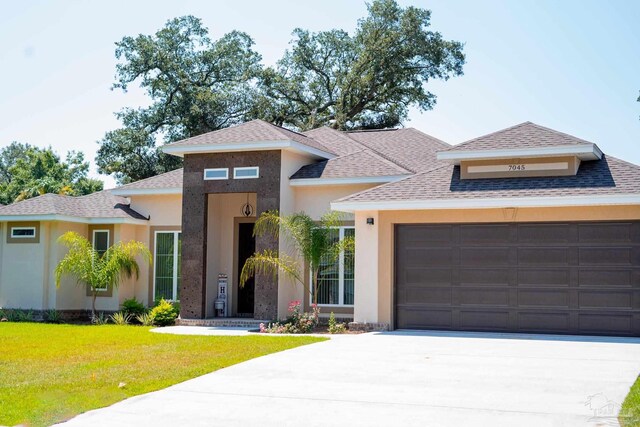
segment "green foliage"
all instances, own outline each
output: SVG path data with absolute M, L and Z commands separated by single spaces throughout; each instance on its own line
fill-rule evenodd
M 106 325 L 109 323 L 109 319 L 103 312 L 95 313 L 95 311 L 92 315 L 91 319 L 91 323 L 98 326 Z
M 623 427 L 635 427 L 640 426 L 640 376 L 632 386 L 622 405 L 618 418 L 619 423 Z
M 49 309 L 44 312 L 44 318 L 43 320 L 47 323 L 57 324 L 62 323 L 62 317 L 60 313 L 60 312 L 55 309 Z
M 125 300 L 122 305 L 122 313 L 129 315 L 132 319 L 138 316 L 147 312 L 147 308 L 140 302 L 134 297 L 130 299 Z
M 33 311 L 31 310 L 15 309 L 0 309 L 0 320 L 5 319 L 10 322 L 33 322 L 34 318 Z
M 158 326 L 168 326 L 174 324 L 177 317 L 177 314 L 173 305 L 168 301 L 163 299 L 151 310 L 150 314 L 153 319 L 153 323 Z
M 328 323 L 328 332 L 331 334 L 341 334 L 346 332 L 347 328 L 345 323 L 337 322 L 335 315 L 332 311 L 330 315 Z
M 149 313 L 143 313 L 138 315 L 135 319 L 143 326 L 153 326 L 154 320 L 153 321 L 153 316 Z
M 50 148 L 43 149 L 25 144 L 15 142 L 0 150 L 0 204 L 7 204 L 48 193 L 61 194 L 76 196 L 89 194 L 103 189 L 102 181 L 88 178 L 89 163 L 84 161 L 84 157 L 82 153 L 72 151 L 67 154 L 66 160 L 62 161 L 58 155 Z
M 109 325 L 98 328 L 84 325 L 53 325 L 38 323 L 3 323 L 0 327 L 0 425 L 42 427 L 63 422 L 78 414 L 111 405 L 126 398 L 154 391 L 257 357 L 325 340 L 321 338 L 306 336 L 272 338 L 258 335 L 237 337 L 188 336 L 150 333 L 148 328 L 130 326 L 126 327 Z M 120 382 L 126 383 L 126 387 L 118 388 Z M 125 421 L 117 425 L 132 424 Z
M 291 301 L 288 308 L 290 314 L 288 318 L 285 320 L 274 322 L 267 325 L 260 323 L 260 333 L 269 333 L 282 334 L 284 333 L 297 334 L 311 333 L 316 325 L 317 327 L 320 309 L 314 304 L 310 313 L 302 312 L 301 301 Z
M 453 76 L 461 75 L 465 60 L 462 43 L 444 39 L 440 33 L 429 30 L 431 23 L 431 11 L 415 7 L 401 8 L 395 0 L 374 0 L 367 6 L 369 15 L 359 21 L 353 36 L 339 29 L 314 33 L 299 28 L 294 31 L 295 38 L 290 48 L 275 66 L 266 69 L 260 84 L 265 96 L 260 109 L 265 119 L 278 124 L 305 130 L 325 125 L 339 129 L 384 128 L 397 126 L 407 119 L 410 106 L 415 106 L 421 111 L 432 110 L 437 97 L 426 89 L 426 84 L 433 79 L 446 80 Z
M 153 101 L 147 108 L 124 109 L 116 114 L 124 127 L 107 133 L 100 143 L 96 161 L 102 173 L 114 174 L 121 183 L 148 177 L 180 167 L 179 158 L 165 155 L 156 147 L 156 137 L 163 135 L 166 143 L 247 121 L 247 113 L 254 104 L 255 90 L 254 81 L 260 71 L 260 55 L 253 51 L 253 40 L 245 33 L 233 31 L 224 35 L 219 40 L 211 40 L 199 19 L 192 16 L 185 16 L 169 20 L 165 26 L 153 35 L 139 35 L 135 37 L 125 37 L 116 44 L 116 57 L 119 61 L 116 70 L 116 82 L 112 88 L 126 90 L 131 83 L 138 82 Z
M 130 84 L 138 83 L 152 101 L 148 107 L 134 109 L 126 108 L 115 114 L 123 127 L 106 133 L 100 144 L 96 161 L 100 172 L 114 175 L 121 184 L 156 175 L 180 167 L 180 158 L 161 153 L 158 142 L 170 142 L 231 126 L 256 117 L 283 126 L 306 130 L 325 125 L 340 129 L 381 128 L 397 126 L 406 120 L 411 106 L 423 111 L 433 108 L 437 97 L 426 89 L 429 81 L 461 75 L 465 60 L 462 43 L 444 39 L 440 33 L 430 30 L 431 14 L 429 10 L 413 7 L 401 8 L 395 0 L 374 0 L 368 6 L 368 15 L 359 21 L 353 35 L 338 29 L 314 33 L 300 28 L 294 30 L 292 44 L 275 66 L 262 68 L 260 55 L 253 50 L 253 40 L 245 33 L 234 31 L 212 41 L 208 31 L 197 17 L 187 16 L 171 19 L 155 34 L 124 38 L 116 44 L 117 67 L 114 88 L 126 91 Z
M 131 319 L 131 315 L 128 314 L 121 311 L 122 312 L 117 312 L 110 316 L 109 319 L 113 324 L 123 326 L 123 325 L 127 325 L 129 324 Z
M 139 277 L 140 267 L 136 258 L 141 256 L 145 262 L 151 263 L 151 253 L 143 243 L 137 241 L 119 242 L 113 245 L 101 256 L 92 246 L 88 239 L 74 232 L 67 232 L 58 239 L 59 243 L 70 249 L 55 269 L 55 278 L 56 286 L 60 286 L 62 276 L 68 275 L 74 277 L 79 285 L 89 285 L 93 295 L 92 306 L 92 317 L 95 317 L 95 301 L 100 288 L 118 288 L 121 278 Z
M 254 226 L 254 234 L 280 236 L 298 252 L 310 269 L 312 280 L 312 290 L 306 286 L 303 274 L 303 265 L 287 255 L 268 250 L 256 253 L 247 259 L 242 269 L 239 282 L 240 286 L 244 286 L 247 280 L 257 274 L 262 274 L 275 276 L 279 272 L 290 278 L 304 287 L 307 292 L 313 295 L 314 303 L 317 303 L 318 287 L 319 283 L 318 276 L 322 261 L 326 260 L 330 263 L 337 261 L 342 251 L 353 251 L 355 243 L 353 238 L 347 237 L 342 240 L 335 240 L 335 228 L 341 224 L 341 215 L 336 212 L 326 213 L 318 223 L 306 214 L 301 212 L 281 217 L 277 211 L 268 211 L 261 214 Z

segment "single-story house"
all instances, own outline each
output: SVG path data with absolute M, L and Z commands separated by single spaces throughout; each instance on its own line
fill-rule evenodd
M 154 263 L 136 280 L 129 280 L 116 289 L 104 289 L 98 298 L 99 310 L 117 310 L 124 299 L 134 297 L 148 305 L 160 297 L 181 301 L 181 319 L 206 319 L 214 316 L 219 280 L 228 280 L 226 316 L 269 320 L 286 316 L 290 300 L 302 300 L 308 309 L 311 297 L 285 277 L 262 277 L 240 289 L 237 280 L 245 259 L 257 250 L 268 249 L 291 252 L 284 239 L 252 235 L 252 223 L 265 210 L 277 210 L 284 214 L 303 211 L 316 220 L 330 210 L 344 212 L 344 221 L 335 236 L 355 236 L 355 256 L 342 255 L 338 263 L 324 266 L 318 296 L 322 312 L 353 320 L 353 326 L 368 329 L 434 329 L 583 334 L 640 335 L 640 167 L 605 154 L 596 144 L 528 122 L 453 146 L 414 129 L 341 132 L 326 127 L 298 133 L 257 120 L 165 145 L 165 153 L 183 157 L 185 168 L 83 197 L 47 195 L 0 207 L 0 306 L 32 309 L 85 310 L 91 306 L 88 292 L 67 280 L 59 289 L 54 286 L 53 269 L 66 251 L 55 240 L 70 229 L 89 237 L 100 251 L 119 240 L 137 239 L 150 246 Z

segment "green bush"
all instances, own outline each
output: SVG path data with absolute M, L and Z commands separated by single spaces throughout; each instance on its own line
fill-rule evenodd
M 91 323 L 95 325 L 105 325 L 107 324 L 109 319 L 104 315 L 104 312 L 100 312 L 91 318 Z
M 151 310 L 150 314 L 153 319 L 153 323 L 158 326 L 166 326 L 173 325 L 177 316 L 174 306 L 168 301 L 163 299 Z
M 9 322 L 34 322 L 33 314 L 32 310 L 13 309 L 9 309 L 5 311 L 4 315 Z
M 60 312 L 59 312 L 55 309 L 48 309 L 50 310 L 46 310 L 43 316 L 43 320 L 47 323 L 62 323 L 62 318 Z
M 341 323 L 336 321 L 335 314 L 331 311 L 328 323 L 328 332 L 331 334 L 340 334 L 345 333 L 347 328 L 345 323 Z
M 130 299 L 125 300 L 122 305 L 122 313 L 129 316 L 132 319 L 147 312 L 146 307 L 134 297 Z
M 153 326 L 153 318 L 150 313 L 144 313 L 137 316 L 136 317 L 137 322 L 138 322 L 143 326 Z
M 114 314 L 110 316 L 110 321 L 116 325 L 127 325 L 130 323 L 131 317 L 130 315 L 121 311 L 121 312 L 114 313 Z

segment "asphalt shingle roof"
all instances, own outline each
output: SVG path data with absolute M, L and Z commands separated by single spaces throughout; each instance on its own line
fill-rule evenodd
M 183 169 L 181 168 L 158 175 L 121 186 L 116 188 L 116 190 L 152 189 L 182 188 L 183 182 Z
M 615 194 L 640 194 L 640 167 L 610 156 L 604 156 L 601 160 L 582 162 L 576 175 L 572 176 L 471 179 L 465 180 L 460 179 L 460 166 L 447 165 L 395 182 L 384 185 L 340 199 L 340 201 L 359 202 L 422 200 L 501 198 L 520 197 L 556 197 L 561 196 Z
M 280 127 L 274 125 L 261 120 L 253 120 L 248 122 L 227 128 L 214 131 L 169 144 L 170 147 L 179 146 L 208 145 L 241 143 L 265 141 L 294 141 L 299 143 L 331 154 L 335 154 L 328 148 L 308 136 Z
M 363 150 L 332 159 L 304 166 L 291 176 L 291 179 L 333 178 L 370 177 L 408 175 L 413 173 L 380 156 L 370 150 Z
M 529 122 L 525 122 L 520 124 L 467 141 L 452 147 L 447 151 L 460 151 L 504 149 L 533 148 L 558 146 L 567 145 L 573 145 L 592 144 L 582 139 Z
M 14 216 L 31 215 L 60 215 L 85 218 L 122 218 L 146 220 L 147 218 L 130 208 L 127 198 L 113 195 L 109 189 L 88 195 L 77 197 L 53 194 L 47 194 L 8 205 L 0 207 L 0 215 Z

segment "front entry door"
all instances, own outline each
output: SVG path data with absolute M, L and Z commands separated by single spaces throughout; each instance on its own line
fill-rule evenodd
M 238 223 L 238 246 L 237 281 L 239 284 L 239 277 L 246 260 L 255 253 L 255 238 L 253 234 L 254 223 Z M 252 276 L 243 287 L 238 286 L 237 313 L 239 317 L 253 317 L 254 309 L 254 291 L 255 283 Z

